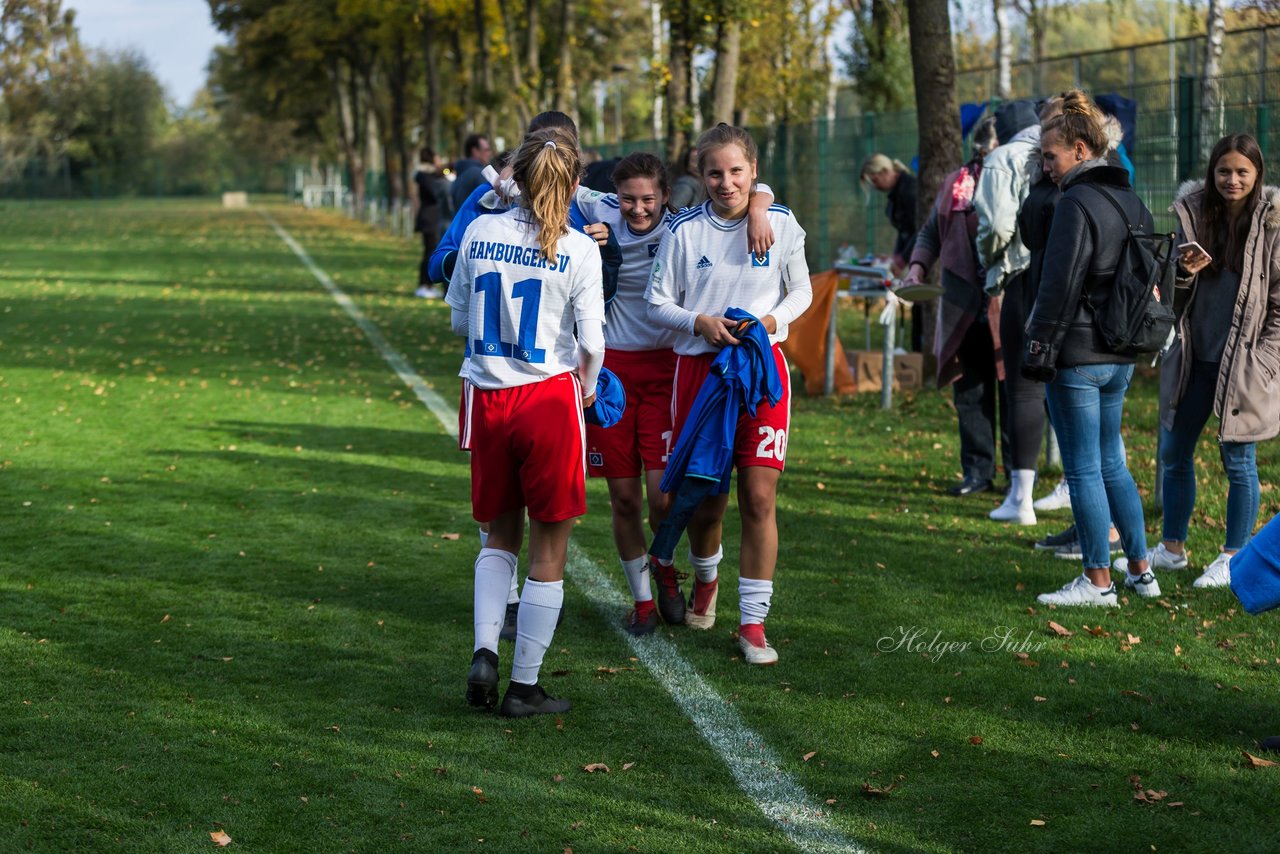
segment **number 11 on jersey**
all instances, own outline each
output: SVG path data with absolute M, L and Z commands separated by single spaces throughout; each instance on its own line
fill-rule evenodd
M 527 279 L 515 282 L 512 289 L 512 299 L 521 301 L 519 322 L 511 324 L 516 327 L 516 342 L 502 340 L 502 316 L 504 307 L 508 305 L 504 298 L 501 273 L 489 272 L 475 278 L 475 291 L 484 295 L 482 338 L 473 342 L 473 356 L 502 356 L 533 364 L 544 363 L 546 351 L 535 347 L 542 283 L 540 279 Z

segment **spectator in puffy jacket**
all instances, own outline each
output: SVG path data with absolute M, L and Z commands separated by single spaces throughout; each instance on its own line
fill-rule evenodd
M 1110 352 L 1095 324 L 1088 297 L 1106 293 L 1112 286 L 1129 228 L 1148 233 L 1154 229 L 1152 217 L 1130 186 L 1126 170 L 1106 164 L 1108 144 L 1099 109 L 1083 93 L 1074 90 L 1064 95 L 1061 115 L 1043 124 L 1041 148 L 1046 168 L 1058 180 L 1062 194 L 1053 215 L 1037 298 L 1027 327 L 1023 374 L 1046 383 L 1050 415 L 1059 437 L 1083 559 L 1084 572 L 1060 590 L 1037 597 L 1041 604 L 1115 606 L 1119 598 L 1110 577 L 1109 517 L 1114 517 L 1127 558 L 1124 586 L 1142 597 L 1160 596 L 1159 585 L 1148 566 L 1142 503 L 1127 465 L 1121 427 L 1124 399 L 1133 371 L 1133 358 Z
M 1218 555 L 1194 582 L 1194 587 L 1221 587 L 1230 583 L 1230 559 L 1251 538 L 1259 511 L 1260 489 L 1254 444 L 1280 434 L 1280 246 L 1280 189 L 1264 186 L 1264 161 L 1256 139 L 1246 134 L 1232 134 L 1220 140 L 1211 153 L 1206 180 L 1184 184 L 1172 208 L 1179 222 L 1179 244 L 1195 242 L 1206 251 L 1187 249 L 1180 253 L 1177 300 L 1181 307 L 1177 339 L 1165 357 L 1161 372 L 1161 448 L 1164 494 L 1163 541 L 1150 550 L 1152 568 L 1183 569 L 1189 565 L 1185 544 L 1196 497 L 1195 448 L 1211 414 L 1219 416 L 1218 449 L 1228 483 L 1225 540 Z

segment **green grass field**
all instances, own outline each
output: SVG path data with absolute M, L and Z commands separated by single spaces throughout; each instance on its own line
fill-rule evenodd
M 596 573 L 570 569 L 567 617 L 544 664 L 544 684 L 576 705 L 561 718 L 508 721 L 467 707 L 462 698 L 471 645 L 471 574 L 477 543 L 469 511 L 469 465 L 448 434 L 259 213 L 180 202 L 0 203 L 0 485 L 0 850 L 209 850 L 215 830 L 247 850 L 786 851 L 803 845 L 765 815 L 635 648 L 617 633 L 625 587 L 612 545 L 604 486 L 594 482 L 575 542 Z M 1273 619 L 1248 617 L 1228 591 L 1193 591 L 1194 573 L 1161 575 L 1164 598 L 1105 611 L 1039 608 L 1033 596 L 1064 584 L 1079 568 L 1032 552 L 1031 540 L 1066 524 L 1064 513 L 1043 516 L 1037 529 L 1008 528 L 985 519 L 998 497 L 952 500 L 943 490 L 958 474 L 950 396 L 925 390 L 881 413 L 876 394 L 837 401 L 798 398 L 778 509 L 782 551 L 769 631 L 781 664 L 752 670 L 736 659 L 736 521 L 727 524 L 719 625 L 710 633 L 660 629 L 658 638 L 771 750 L 838 843 L 876 851 L 1273 851 L 1280 768 L 1250 768 L 1257 737 L 1280 732 L 1280 653 Z M 269 211 L 450 405 L 460 352 L 443 305 L 414 299 L 417 249 L 336 217 L 277 205 Z M 1224 529 L 1225 484 L 1211 439 L 1201 446 L 1202 486 L 1190 544 L 1196 568 L 1214 557 Z M 1148 373 L 1134 387 L 1126 415 L 1131 465 L 1145 496 L 1154 478 L 1155 383 Z M 1260 448 L 1264 521 L 1279 512 L 1275 443 Z M 890 648 L 912 627 L 933 652 Z M 1159 514 L 1148 505 L 1148 536 L 1159 534 Z

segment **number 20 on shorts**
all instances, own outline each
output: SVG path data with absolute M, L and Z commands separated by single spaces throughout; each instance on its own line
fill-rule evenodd
M 785 460 L 787 441 L 787 433 L 785 429 L 778 429 L 768 426 L 759 426 L 758 433 L 762 438 L 758 445 L 756 454 L 757 458 L 767 459 L 772 458 L 781 462 Z

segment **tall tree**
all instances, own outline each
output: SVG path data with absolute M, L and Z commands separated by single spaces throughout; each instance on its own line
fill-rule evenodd
M 996 96 L 1002 100 L 1009 100 L 1012 92 L 1012 37 L 1009 18 L 1009 0 L 993 0 L 993 9 L 996 33 Z
M 713 70 L 711 123 L 722 122 L 733 123 L 738 79 L 738 69 L 741 53 L 741 26 L 739 3 L 734 0 L 716 0 L 716 15 L 715 61 Z
M 1205 48 L 1202 73 L 1200 121 L 1200 146 L 1202 159 L 1206 162 L 1216 141 L 1222 134 L 1223 116 L 1219 81 L 1225 34 L 1225 22 L 1221 0 L 1209 0 L 1207 14 Z
M 908 16 L 905 0 L 845 0 L 846 8 L 852 13 L 854 22 L 852 43 L 844 58 L 847 67 L 856 84 L 861 107 L 868 112 L 894 112 L 908 108 L 912 100 L 911 56 L 908 40 Z
M 669 26 L 669 51 L 668 68 L 666 136 L 667 160 L 675 164 L 683 152 L 690 145 L 692 129 L 692 91 L 689 83 L 692 65 L 695 31 L 693 0 L 665 0 L 666 14 Z

